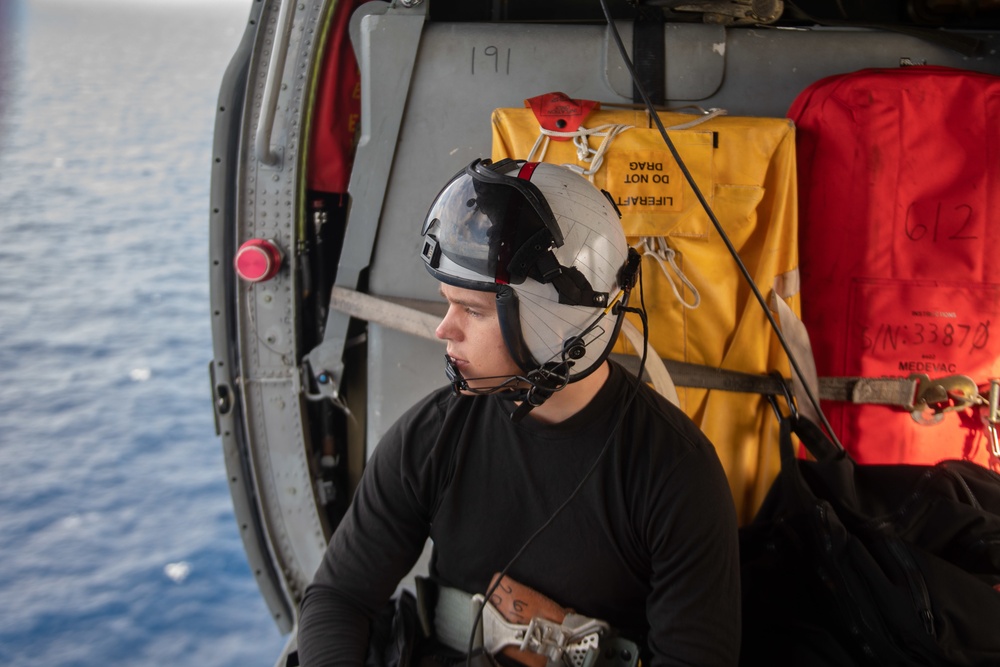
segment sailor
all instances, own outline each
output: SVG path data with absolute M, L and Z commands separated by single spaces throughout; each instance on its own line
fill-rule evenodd
M 595 648 L 614 646 L 616 660 L 647 665 L 734 665 L 741 645 L 737 521 L 731 492 L 713 446 L 683 412 L 609 358 L 637 278 L 639 257 L 629 250 L 611 197 L 565 167 L 542 163 L 476 160 L 453 177 L 433 201 L 422 228 L 422 257 L 449 307 L 435 334 L 447 344 L 446 373 L 450 383 L 414 405 L 389 429 L 371 456 L 352 503 L 302 600 L 297 637 L 301 665 L 363 665 L 368 654 L 373 623 L 418 559 L 429 537 L 433 546 L 428 580 L 420 580 L 421 620 L 397 618 L 395 632 L 416 627 L 416 636 L 434 635 L 413 650 L 413 661 L 433 650 L 438 662 L 465 661 L 465 653 L 502 664 L 593 666 L 611 654 Z

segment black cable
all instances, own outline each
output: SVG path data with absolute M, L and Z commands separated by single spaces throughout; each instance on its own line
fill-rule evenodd
M 768 307 L 765 300 L 717 218 L 676 149 L 664 127 L 658 113 L 638 79 L 607 6 L 607 0 L 600 0 L 603 11 L 609 28 L 632 79 L 635 88 L 640 94 L 666 145 L 700 203 L 734 259 L 760 305 L 787 356 L 794 371 L 801 379 L 807 397 L 815 409 L 825 429 L 838 447 L 843 448 L 821 408 L 817 397 L 813 394 L 797 361 L 779 327 Z
M 480 623 L 484 608 L 489 602 L 500 582 L 510 569 L 539 535 L 544 532 L 579 493 L 603 460 L 621 427 L 625 416 L 639 391 L 646 363 L 648 347 L 648 320 L 645 310 L 640 268 L 638 275 L 640 302 L 640 309 L 627 308 L 627 297 L 624 304 L 619 306 L 622 311 L 638 314 L 643 326 L 643 348 L 634 386 L 612 430 L 598 455 L 575 488 L 569 495 L 537 529 L 529 536 L 496 577 L 496 581 L 488 588 L 482 604 L 474 617 L 466 652 L 466 667 L 471 667 L 476 631 Z

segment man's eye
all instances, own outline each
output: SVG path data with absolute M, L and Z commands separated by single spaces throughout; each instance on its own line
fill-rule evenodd
M 470 308 L 466 308 L 466 312 L 469 316 L 474 318 L 478 318 L 482 317 L 482 313 L 476 310 Z

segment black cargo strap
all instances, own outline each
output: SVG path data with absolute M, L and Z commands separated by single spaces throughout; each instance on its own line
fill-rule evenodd
M 638 13 L 633 23 L 632 56 L 637 81 L 646 92 L 654 105 L 664 105 L 666 100 L 665 46 L 664 17 L 659 7 L 644 7 L 639 5 Z M 644 101 L 638 87 L 633 82 L 633 103 L 640 103 Z

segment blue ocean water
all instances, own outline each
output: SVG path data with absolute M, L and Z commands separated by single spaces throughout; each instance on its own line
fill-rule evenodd
M 246 563 L 231 506 L 220 443 L 214 432 L 207 368 L 212 353 L 208 298 L 208 199 L 215 103 L 223 72 L 243 32 L 251 2 L 195 0 L 0 0 L 0 664 L 38 664 L 52 666 L 169 665 L 273 665 L 285 641 L 271 619 Z

